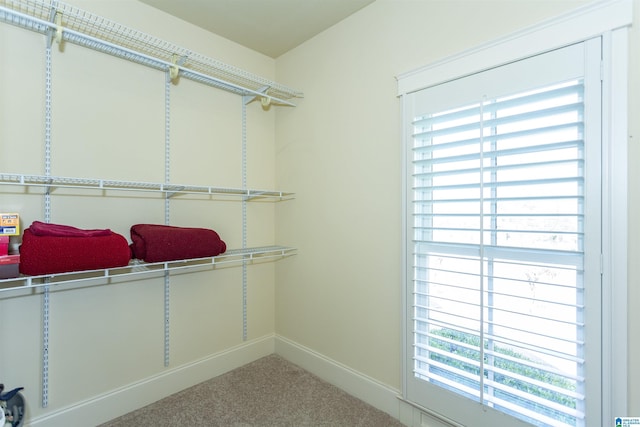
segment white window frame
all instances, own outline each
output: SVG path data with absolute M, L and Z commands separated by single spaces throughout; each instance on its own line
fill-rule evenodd
M 603 81 L 602 164 L 602 240 L 603 245 L 602 334 L 602 425 L 609 425 L 614 417 L 627 415 L 627 369 L 628 357 L 627 334 L 627 243 L 628 226 L 627 203 L 628 185 L 627 181 L 628 87 L 628 31 L 632 18 L 632 0 L 612 0 L 596 2 L 535 26 L 398 76 L 398 95 L 402 100 L 403 154 L 411 140 L 406 124 L 410 122 L 403 112 L 407 94 L 442 83 L 595 37 L 603 37 L 602 77 Z M 407 362 L 407 314 L 412 303 L 407 287 L 403 285 L 403 397 L 407 396 L 406 381 L 412 369 Z M 410 196 L 408 192 L 406 156 L 403 156 L 403 230 L 407 229 L 407 201 Z M 402 233 L 403 266 L 408 266 L 406 233 Z M 454 421 L 423 407 L 421 409 L 446 422 Z M 403 284 L 409 280 L 410 272 L 403 267 Z M 416 402 L 407 402 L 415 406 Z

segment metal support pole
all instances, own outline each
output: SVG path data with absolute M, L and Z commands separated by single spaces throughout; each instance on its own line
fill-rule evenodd
M 165 183 L 170 184 L 170 106 L 171 76 L 170 70 L 166 71 L 165 88 Z M 164 365 L 168 368 L 170 361 L 170 280 L 169 271 L 165 271 L 164 276 Z M 170 225 L 170 196 L 167 192 L 165 195 L 165 224 Z
M 49 351 L 49 327 L 50 305 L 50 290 L 48 285 L 43 288 L 42 327 L 42 407 L 48 407 L 48 373 Z M 45 139 L 44 143 L 45 159 L 45 176 L 51 176 L 51 69 L 52 51 L 50 42 L 46 48 L 45 89 Z M 51 216 L 51 205 L 49 188 L 47 188 L 44 197 L 44 219 L 46 223 L 50 222 Z
M 242 98 L 242 163 L 241 167 L 242 171 L 242 189 L 247 190 L 247 152 L 246 107 L 247 103 L 252 101 L 255 98 L 247 96 Z M 242 268 L 242 309 L 243 331 L 243 341 L 247 341 L 247 261 L 246 257 L 243 257 Z M 242 250 L 246 249 L 247 245 L 247 195 L 242 200 Z

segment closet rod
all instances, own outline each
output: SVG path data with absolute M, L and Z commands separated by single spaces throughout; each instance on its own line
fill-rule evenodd
M 75 44 L 93 49 L 113 56 L 122 58 L 163 71 L 168 71 L 174 67 L 178 69 L 178 75 L 194 81 L 202 83 L 244 96 L 251 95 L 261 99 L 265 97 L 276 103 L 289 106 L 296 106 L 291 102 L 251 89 L 208 75 L 195 71 L 189 69 L 179 65 L 141 53 L 125 47 L 65 28 L 62 33 L 62 40 L 71 42 Z
M 19 0 L 12 1 L 0 0 L 0 21 L 47 35 L 51 34 L 56 40 L 67 41 L 160 70 L 179 70 L 179 74 L 183 77 L 241 95 L 251 95 L 263 101 L 272 101 L 278 104 L 296 106 L 286 99 L 304 96 L 300 92 L 216 60 L 198 54 L 148 35 L 126 27 L 60 2 L 50 2 Z M 50 16 L 55 16 L 56 22 L 51 22 Z M 175 57 L 181 60 L 176 62 Z

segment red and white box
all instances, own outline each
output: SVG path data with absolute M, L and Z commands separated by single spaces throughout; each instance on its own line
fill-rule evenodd
M 4 256 L 8 255 L 9 237 L 10 236 L 0 236 L 0 256 Z
M 4 256 L 0 256 L 0 279 L 14 278 L 19 276 L 19 269 L 20 255 L 6 255 Z

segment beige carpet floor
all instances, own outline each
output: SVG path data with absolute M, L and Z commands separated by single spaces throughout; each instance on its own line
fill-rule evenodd
M 252 427 L 256 426 L 309 427 L 403 427 L 401 423 L 385 413 L 346 393 L 277 355 L 271 355 L 175 394 L 152 404 L 103 424 L 99 427 L 162 427 L 166 426 L 203 427 Z

